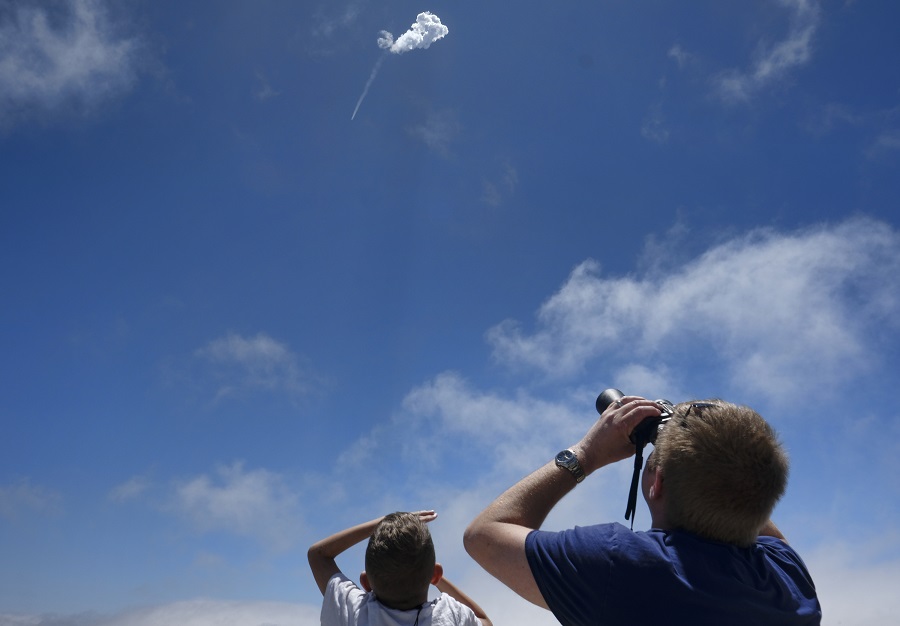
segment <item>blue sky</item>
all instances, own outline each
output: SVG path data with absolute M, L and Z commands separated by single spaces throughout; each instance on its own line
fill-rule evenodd
M 595 418 L 593 400 L 606 386 L 674 401 L 714 396 L 752 405 L 778 429 L 792 458 L 791 483 L 773 518 L 803 555 L 819 587 L 827 623 L 879 624 L 900 613 L 899 446 L 900 296 L 900 6 L 891 1 L 623 2 L 516 3 L 514 7 L 452 2 L 107 2 L 103 0 L 0 1 L 0 625 L 316 624 L 320 597 L 305 562 L 307 545 L 333 532 L 392 510 L 437 509 L 433 530 L 447 576 L 473 595 L 498 625 L 554 623 L 482 572 L 462 550 L 462 529 L 497 493 L 577 440 Z M 553 511 L 548 528 L 623 519 L 631 465 L 622 462 L 593 476 Z M 398 39 L 425 10 L 438 17 L 448 32 L 428 47 L 393 53 L 378 46 L 382 30 Z M 360 550 L 338 560 L 352 577 L 362 568 Z M 634 528 L 646 528 L 650 516 L 642 503 Z

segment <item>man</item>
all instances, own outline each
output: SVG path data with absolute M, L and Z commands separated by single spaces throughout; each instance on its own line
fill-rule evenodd
M 821 611 L 812 581 L 803 563 L 768 517 L 787 485 L 788 459 L 770 426 L 753 410 L 719 401 L 677 405 L 673 417 L 660 427 L 640 485 L 651 514 L 652 530 L 637 533 L 616 522 L 553 532 L 538 530 L 553 507 L 588 475 L 605 466 L 636 454 L 628 435 L 646 419 L 661 416 L 660 404 L 629 395 L 612 404 L 577 444 L 503 493 L 469 525 L 464 537 L 465 548 L 482 567 L 528 601 L 552 611 L 562 625 L 645 624 L 775 625 L 820 624 Z

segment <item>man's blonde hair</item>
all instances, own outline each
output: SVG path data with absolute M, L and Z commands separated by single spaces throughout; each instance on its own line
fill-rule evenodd
M 398 512 L 389 514 L 379 523 L 369 540 L 365 555 L 366 573 L 373 591 L 380 602 L 392 608 L 404 610 L 419 607 L 427 598 L 428 588 L 434 573 L 435 551 L 431 534 L 425 523 L 416 514 Z
M 659 432 L 649 466 L 661 472 L 666 496 L 666 516 L 669 524 L 710 539 L 747 547 L 755 542 L 759 531 L 768 520 L 775 505 L 785 491 L 789 469 L 789 460 L 773 429 L 762 417 L 750 408 L 715 400 L 677 405 L 675 415 Z

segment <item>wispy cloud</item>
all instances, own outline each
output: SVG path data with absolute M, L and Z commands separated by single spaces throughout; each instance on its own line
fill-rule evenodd
M 0 486 L 0 518 L 14 520 L 31 513 L 55 513 L 60 509 L 62 498 L 58 492 L 33 484 L 29 479 L 22 479 L 15 482 Z
M 803 126 L 807 131 L 816 136 L 823 136 L 829 133 L 834 129 L 843 125 L 858 126 L 866 122 L 866 116 L 853 110 L 846 105 L 838 103 L 827 103 L 806 118 L 803 122 Z
M 669 139 L 669 134 L 662 111 L 662 106 L 658 104 L 650 107 L 643 121 L 641 128 L 641 135 L 646 139 L 658 143 L 665 143 Z
M 111 490 L 108 495 L 109 499 L 118 502 L 123 502 L 135 499 L 143 494 L 152 487 L 152 482 L 147 476 L 135 476 L 130 479 L 118 485 Z
M 896 532 L 881 535 L 868 545 L 838 541 L 831 542 L 805 557 L 805 561 L 814 574 L 817 590 L 822 602 L 824 615 L 828 624 L 853 624 L 859 626 L 876 626 L 892 622 L 900 612 L 900 598 L 896 593 L 896 581 L 900 579 L 900 561 L 896 557 L 898 550 L 898 538 Z
M 226 601 L 202 598 L 168 604 L 127 610 L 114 614 L 91 613 L 66 615 L 0 614 L 0 626 L 171 626 L 176 624 L 180 626 L 287 626 L 292 625 L 311 626 L 319 624 L 320 606 L 261 601 L 253 602 Z
M 100 103 L 128 91 L 135 82 L 143 49 L 141 41 L 136 37 L 123 35 L 118 24 L 114 23 L 104 0 L 65 0 L 54 4 L 32 2 L 14 3 L 0 13 L 0 125 L 8 126 L 26 118 L 51 116 L 72 111 L 82 114 L 91 112 Z
M 256 91 L 255 96 L 257 100 L 264 102 L 280 95 L 280 92 L 274 89 L 269 82 L 266 76 L 257 71 L 256 73 L 256 77 L 259 83 L 258 89 Z
M 335 11 L 333 11 L 327 15 L 321 10 L 314 18 L 312 33 L 313 37 L 329 39 L 341 31 L 349 27 L 355 23 L 361 14 L 362 8 L 365 3 L 363 0 L 353 0 Z M 329 5 L 329 9 L 334 9 L 333 5 Z
M 900 150 L 900 129 L 895 128 L 884 130 L 878 134 L 867 149 L 865 154 L 871 159 L 877 159 L 891 153 L 895 153 Z
M 260 390 L 284 394 L 296 398 L 309 394 L 320 386 L 321 381 L 303 361 L 285 345 L 263 333 L 248 338 L 236 333 L 228 333 L 194 352 L 194 356 L 209 365 L 209 376 L 215 381 L 216 387 L 215 397 L 217 401 L 227 397 Z
M 495 174 L 492 178 L 483 178 L 481 202 L 492 207 L 499 207 L 508 197 L 514 193 L 519 183 L 519 178 L 517 169 L 510 162 L 502 162 L 499 174 Z
M 683 49 L 680 44 L 675 44 L 668 50 L 668 56 L 673 59 L 674 59 L 680 69 L 682 69 L 692 62 L 695 58 L 693 54 Z
M 750 68 L 746 70 L 732 69 L 716 77 L 714 81 L 716 93 L 727 103 L 735 103 L 746 102 L 762 89 L 785 78 L 792 70 L 805 64 L 811 59 L 812 53 L 813 39 L 819 25 L 819 6 L 816 0 L 778 0 L 780 4 L 792 12 L 788 36 L 783 40 L 769 46 L 761 42 L 755 56 L 755 60 Z
M 714 355 L 735 387 L 778 398 L 798 389 L 826 386 L 850 371 L 860 372 L 873 365 L 869 351 L 878 328 L 900 317 L 900 235 L 887 224 L 862 218 L 790 234 L 760 231 L 717 245 L 691 263 L 662 272 L 652 271 L 645 276 L 604 277 L 596 261 L 581 262 L 560 290 L 540 307 L 537 330 L 527 334 L 517 321 L 504 321 L 487 334 L 497 359 L 510 365 L 535 367 L 549 376 L 566 377 L 579 373 L 588 363 L 602 355 L 611 364 L 620 353 L 659 367 L 675 365 L 678 346 L 715 345 Z
M 443 156 L 448 156 L 450 152 L 450 146 L 459 134 L 462 127 L 455 113 L 449 110 L 430 113 L 423 122 L 414 126 L 409 129 L 410 135 L 420 140 L 431 150 Z
M 301 535 L 303 526 L 298 495 L 286 485 L 281 475 L 264 469 L 246 470 L 242 463 L 237 462 L 231 465 L 219 467 L 214 475 L 205 474 L 180 482 L 175 490 L 172 504 L 176 512 L 185 516 L 201 531 L 223 531 L 254 539 L 274 550 L 279 551 L 291 548 Z

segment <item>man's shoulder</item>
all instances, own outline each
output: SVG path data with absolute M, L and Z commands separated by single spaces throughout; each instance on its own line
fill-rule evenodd
M 661 541 L 660 531 L 655 530 L 647 531 L 633 531 L 618 522 L 605 523 L 585 526 L 576 526 L 572 528 L 557 531 L 535 530 L 531 531 L 526 538 L 526 550 L 533 549 L 536 544 L 556 543 L 571 548 L 579 547 L 585 544 L 592 545 L 602 544 L 623 545 L 650 543 L 657 543 Z

